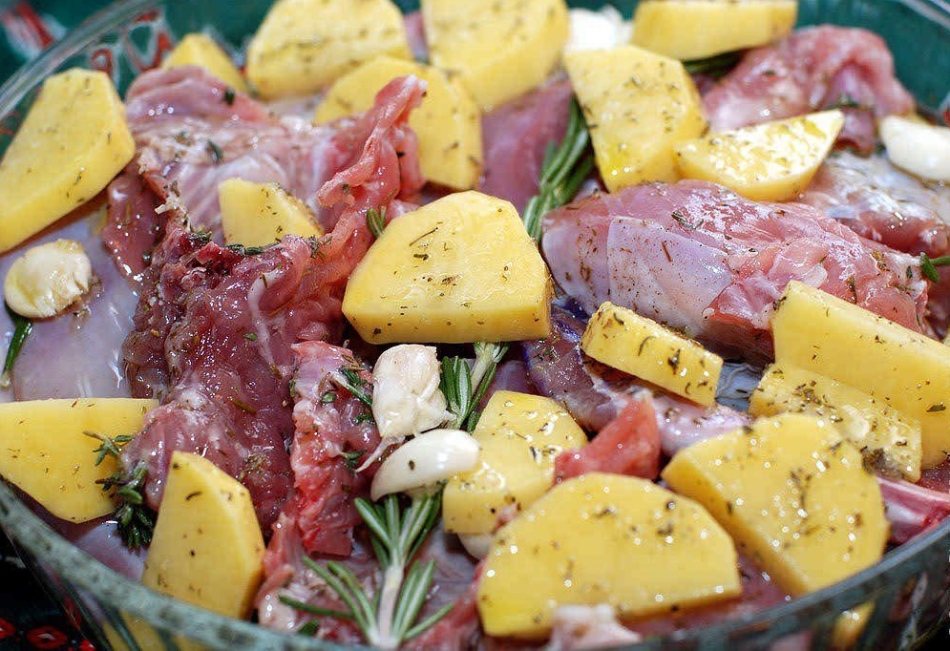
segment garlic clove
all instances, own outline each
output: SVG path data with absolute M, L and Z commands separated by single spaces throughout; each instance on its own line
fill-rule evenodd
M 476 440 L 464 430 L 439 429 L 424 433 L 410 440 L 397 449 L 382 463 L 373 480 L 371 487 L 371 496 L 374 501 L 390 493 L 401 492 L 424 487 L 470 469 L 477 463 L 480 449 Z
M 888 116 L 882 119 L 879 127 L 881 139 L 886 148 L 888 157 L 894 165 L 924 179 L 939 181 L 950 181 L 950 128 L 926 123 L 920 120 L 897 116 Z
M 446 412 L 447 402 L 440 389 L 441 368 L 435 347 L 412 344 L 404 344 L 387 349 L 379 357 L 374 368 L 373 413 L 380 435 L 384 439 L 410 436 L 439 426 L 451 416 Z
M 481 560 L 487 557 L 492 545 L 493 538 L 493 534 L 460 534 L 459 539 L 466 552 L 475 559 Z
M 81 244 L 72 240 L 61 239 L 30 248 L 11 265 L 4 282 L 4 297 L 11 310 L 26 318 L 49 318 L 61 313 L 90 290 L 93 278 L 91 263 Z

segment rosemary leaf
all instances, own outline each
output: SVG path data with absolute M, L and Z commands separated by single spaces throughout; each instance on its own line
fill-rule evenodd
M 280 595 L 279 600 L 283 603 L 296 609 L 301 611 L 320 616 L 328 616 L 343 619 L 353 619 L 352 613 L 319 607 L 311 604 L 293 599 L 285 595 Z
M 701 59 L 686 61 L 683 64 L 687 72 L 692 75 L 701 74 L 706 74 L 715 78 L 721 78 L 735 67 L 738 63 L 742 55 L 742 51 L 732 51 Z
M 920 262 L 921 272 L 925 277 L 933 282 L 939 282 L 940 278 L 936 268 L 950 265 L 950 256 L 942 256 L 935 258 L 930 258 L 924 253 L 920 253 Z
M 10 384 L 10 374 L 27 338 L 32 331 L 33 326 L 32 321 L 16 313 L 5 302 L 5 308 L 14 326 L 14 331 L 8 347 L 2 372 L 2 379 L 0 379 L 0 388 L 7 388 Z
M 385 223 L 386 207 L 384 206 L 378 209 L 371 208 L 367 211 L 366 218 L 368 227 L 375 238 L 379 238 L 385 228 Z

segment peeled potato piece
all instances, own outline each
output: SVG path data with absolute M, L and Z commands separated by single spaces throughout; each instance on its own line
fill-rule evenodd
M 676 147 L 676 161 L 684 177 L 709 181 L 723 185 L 750 199 L 757 201 L 785 201 L 794 199 L 806 188 L 829 152 L 845 122 L 841 110 L 831 110 L 793 118 L 765 123 L 724 132 L 713 133 L 701 138 L 683 143 Z
M 278 0 L 272 6 L 248 46 L 246 72 L 248 79 L 262 96 L 269 99 L 286 96 L 304 95 L 321 89 L 361 63 L 383 54 L 409 59 L 411 54 L 401 12 L 390 0 L 361 0 L 357 4 L 350 0 Z
M 422 0 L 421 10 L 432 63 L 452 75 L 457 75 L 484 111 L 488 111 L 533 89 L 547 78 L 556 65 L 569 34 L 568 8 L 563 0 Z
M 789 34 L 795 25 L 797 14 L 797 0 L 644 0 L 637 5 L 633 20 L 634 28 L 632 43 L 658 53 L 683 60 L 701 59 L 726 52 L 765 45 Z
M 539 638 L 549 634 L 555 609 L 569 605 L 609 605 L 621 619 L 667 613 L 687 607 L 705 605 L 740 595 L 741 589 L 735 544 L 704 508 L 691 499 L 673 493 L 645 479 L 604 473 L 590 473 L 562 482 L 496 533 L 478 585 L 478 608 L 482 623 L 488 635 Z
M 400 342 L 423 343 L 462 343 L 480 341 L 508 341 L 544 338 L 550 333 L 550 300 L 552 288 L 547 267 L 511 203 L 473 191 L 452 194 L 401 216 L 389 223 L 349 278 L 342 311 L 363 339 L 374 344 Z
M 564 62 L 589 128 L 599 170 L 606 186 L 611 192 L 646 181 L 678 181 L 679 173 L 674 158 L 674 146 L 701 135 L 707 127 L 698 92 L 691 78 L 679 61 L 632 46 L 623 46 L 607 50 L 569 52 L 564 55 Z
M 87 433 L 110 437 L 136 434 L 142 427 L 145 413 L 158 404 L 156 400 L 115 398 L 79 398 L 23 401 L 0 404 L 0 475 L 23 490 L 55 516 L 73 522 L 83 522 L 106 515 L 116 508 L 108 492 L 95 482 L 105 479 L 117 471 L 116 458 L 107 455 L 98 466 L 96 450 L 103 442 Z
M 481 127 L 481 113 L 469 94 L 456 80 L 452 80 L 442 71 L 434 67 L 391 57 L 385 56 L 374 59 L 339 79 L 330 89 L 314 115 L 315 122 L 324 122 L 369 109 L 373 104 L 375 95 L 387 83 L 398 76 L 415 75 L 427 83 L 426 94 L 421 106 L 412 112 L 408 123 L 418 136 L 420 168 L 428 180 L 454 189 L 469 189 L 477 184 L 481 170 L 482 154 Z
M 248 489 L 202 456 L 176 451 L 172 455 L 165 489 L 141 582 L 162 593 L 226 616 L 245 618 L 250 614 L 255 593 L 261 579 L 264 542 Z
M 125 120 L 125 109 L 108 76 L 101 72 L 79 69 L 71 69 L 48 78 L 0 163 L 0 253 L 7 251 L 88 201 L 101 191 L 132 158 L 136 146 Z
M 860 452 L 840 436 L 830 421 L 796 413 L 758 420 L 751 428 L 744 428 L 699 442 L 678 451 L 663 471 L 661 476 L 676 492 L 700 502 L 732 536 L 742 550 L 768 572 L 778 586 L 794 597 L 828 586 L 876 563 L 881 558 L 888 538 L 889 527 L 879 486 L 874 476 L 864 468 Z
M 256 183 L 233 177 L 219 184 L 218 189 L 225 243 L 249 246 L 264 246 L 280 240 L 285 235 L 293 234 L 303 237 L 322 236 L 323 232 L 317 223 L 315 217 L 304 203 L 274 183 Z
M 162 61 L 162 68 L 169 68 L 188 65 L 194 65 L 202 67 L 237 91 L 246 93 L 248 89 L 245 80 L 232 60 L 216 42 L 208 34 L 198 33 L 190 33 L 185 36 L 166 58 Z
M 631 310 L 606 302 L 599 307 L 589 322 L 580 344 L 586 354 L 603 363 L 648 381 L 696 403 L 708 406 L 715 402 L 715 394 L 723 362 L 722 358 L 708 351 L 699 344 Z

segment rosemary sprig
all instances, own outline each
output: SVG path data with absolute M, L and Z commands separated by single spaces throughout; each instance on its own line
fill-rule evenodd
M 143 490 L 147 474 L 147 469 L 144 462 L 140 461 L 129 471 L 120 470 L 106 478 L 97 481 L 104 491 L 112 491 L 112 495 L 119 505 L 114 512 L 118 531 L 123 542 L 130 550 L 148 545 L 151 541 L 157 514 L 145 504 Z M 97 454 L 95 464 L 100 465 L 107 457 L 120 458 L 121 449 L 132 440 L 133 436 L 123 435 L 112 437 L 105 436 L 92 432 L 85 432 L 85 434 L 100 441 L 100 446 L 93 451 Z
M 732 51 L 706 58 L 687 61 L 683 64 L 687 72 L 692 75 L 701 74 L 706 74 L 718 79 L 722 77 L 733 69 L 738 63 L 742 56 L 742 51 Z
M 9 388 L 11 381 L 11 372 L 26 340 L 32 330 L 32 321 L 16 313 L 5 303 L 6 310 L 14 326 L 14 331 L 8 347 L 2 372 L 0 376 L 0 388 Z
M 410 562 L 438 520 L 441 503 L 440 492 L 414 499 L 410 507 L 402 511 L 397 495 L 389 495 L 378 505 L 363 499 L 356 499 L 356 507 L 372 535 L 372 545 L 382 573 L 382 583 L 377 594 L 370 596 L 354 572 L 342 563 L 330 561 L 322 565 L 305 556 L 304 561 L 339 597 L 347 609 L 340 611 L 318 607 L 283 596 L 279 599 L 284 603 L 308 613 L 352 620 L 356 623 L 368 643 L 382 649 L 396 649 L 405 641 L 418 635 L 435 623 L 452 608 L 450 603 L 421 622 L 415 622 L 427 598 L 434 571 L 434 562 Z
M 466 361 L 459 357 L 445 357 L 442 361 L 441 389 L 446 398 L 448 410 L 455 416 L 449 426 L 455 428 L 464 428 L 471 432 L 477 423 L 478 415 L 475 408 L 487 390 L 494 378 L 498 365 L 508 350 L 508 343 L 491 343 L 479 342 L 474 344 L 476 356 L 474 365 L 470 368 Z
M 933 282 L 939 282 L 940 279 L 936 268 L 950 265 L 950 256 L 942 256 L 934 258 L 930 258 L 924 253 L 920 253 L 920 262 L 921 272 L 925 277 Z
M 366 216 L 367 224 L 369 229 L 375 238 L 379 238 L 385 228 L 385 223 L 386 207 L 382 206 L 380 209 L 371 208 L 367 211 Z
M 536 242 L 541 239 L 541 219 L 546 212 L 571 200 L 591 171 L 594 163 L 588 149 L 589 135 L 581 108 L 575 100 L 572 104 L 568 126 L 565 136 L 559 146 L 548 148 L 542 168 L 538 194 L 530 199 L 523 213 L 523 220 L 529 234 Z

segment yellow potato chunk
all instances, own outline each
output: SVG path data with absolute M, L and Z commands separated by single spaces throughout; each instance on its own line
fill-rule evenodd
M 875 398 L 864 392 L 814 372 L 802 369 L 787 363 L 777 363 L 769 366 L 751 397 L 749 411 L 756 416 L 772 416 L 784 412 L 801 413 L 823 418 L 835 424 L 840 433 L 862 453 L 866 466 L 882 476 L 905 479 L 915 483 L 920 477 L 921 453 L 921 431 L 919 422 L 901 413 L 881 400 Z
M 478 587 L 478 608 L 483 626 L 488 635 L 542 638 L 551 630 L 552 614 L 559 606 L 609 604 L 621 620 L 712 603 L 741 594 L 736 551 L 732 540 L 701 505 L 641 478 L 602 473 L 589 473 L 557 485 L 521 515 L 496 533 Z
M 6 252 L 97 195 L 132 158 L 135 146 L 126 122 L 124 107 L 107 75 L 96 71 L 72 69 L 47 78 L 39 94 L 0 162 L 0 253 Z
M 83 522 L 107 515 L 116 508 L 109 494 L 98 482 L 117 472 L 116 458 L 107 455 L 97 466 L 95 451 L 103 442 L 87 433 L 111 437 L 136 434 L 141 430 L 145 413 L 158 404 L 156 400 L 113 398 L 78 398 L 12 402 L 0 404 L 0 475 L 23 490 L 56 517 L 73 522 Z
M 883 554 L 889 531 L 879 487 L 873 475 L 864 469 L 861 454 L 841 437 L 830 422 L 806 415 L 787 414 L 758 420 L 752 427 L 708 439 L 678 451 L 662 473 L 662 478 L 677 492 L 699 501 L 734 538 L 740 548 L 770 574 L 777 585 L 795 597 L 835 583 L 877 562 Z
M 676 181 L 679 177 L 673 148 L 680 143 L 700 136 L 707 127 L 698 92 L 691 78 L 680 62 L 633 46 L 623 46 L 607 50 L 574 51 L 564 55 L 564 63 L 587 121 L 598 167 L 608 189 L 613 192 L 624 187 L 646 181 Z
M 555 458 L 564 450 L 578 448 L 587 444 L 587 436 L 560 404 L 548 398 L 508 391 L 496 391 L 488 402 L 472 435 L 480 447 L 478 463 L 472 470 L 453 476 L 445 487 L 443 495 L 443 520 L 446 531 L 463 534 L 485 534 L 493 532 L 503 512 L 522 512 L 548 490 L 553 482 Z
M 243 76 L 227 53 L 207 34 L 199 33 L 191 33 L 184 36 L 178 44 L 162 62 L 162 68 L 170 68 L 189 65 L 201 66 L 236 91 L 247 93 L 248 89 Z
M 245 618 L 251 614 L 253 598 L 261 579 L 264 542 L 248 490 L 239 482 L 201 456 L 177 451 L 172 455 L 165 489 L 141 582 L 158 591 L 186 602 L 226 616 Z
M 844 114 L 839 110 L 831 110 L 788 119 L 764 123 L 725 132 L 712 133 L 702 138 L 682 143 L 676 147 L 676 161 L 684 177 L 709 181 L 725 186 L 750 199 L 757 201 L 785 201 L 794 199 L 807 187 L 833 145 L 844 123 Z
M 437 68 L 391 57 L 377 57 L 337 80 L 317 109 L 314 118 L 315 122 L 325 122 L 368 109 L 373 105 L 375 94 L 393 78 L 412 74 L 427 82 L 426 96 L 419 108 L 413 111 L 408 123 L 416 133 L 419 141 L 419 159 L 421 170 L 428 180 L 453 189 L 471 189 L 478 183 L 482 162 L 481 113 L 469 94 L 459 83 Z
M 772 318 L 776 361 L 814 372 L 860 390 L 920 423 L 922 438 L 922 468 L 930 468 L 944 461 L 950 453 L 950 348 L 938 342 L 843 300 L 794 280 L 787 287 Z
M 581 342 L 582 350 L 591 357 L 607 365 L 648 381 L 671 392 L 706 406 L 714 404 L 716 390 L 723 363 L 722 358 L 708 351 L 696 342 L 681 335 L 648 318 L 640 316 L 632 310 L 604 302 L 589 321 Z
M 361 63 L 383 54 L 409 59 L 411 54 L 401 12 L 390 0 L 279 0 L 273 4 L 248 45 L 246 69 L 247 78 L 264 98 L 304 95 L 321 89 Z
M 552 287 L 547 267 L 511 203 L 473 191 L 452 194 L 391 221 L 350 276 L 343 303 L 343 312 L 365 341 L 377 344 L 398 342 L 421 343 L 462 343 L 480 341 L 509 341 L 544 338 L 550 333 L 550 302 Z
M 292 234 L 304 237 L 321 237 L 323 232 L 309 208 L 303 202 L 287 192 L 276 183 L 256 183 L 236 178 L 231 178 L 219 184 L 218 191 L 225 242 L 229 244 L 240 244 L 246 246 L 264 246 L 278 241 L 285 235 Z
M 466 2 L 455 0 L 422 0 L 421 9 L 432 63 L 453 76 L 457 74 L 483 111 L 488 111 L 531 90 L 546 80 L 556 65 L 569 35 L 568 9 L 564 0 L 470 0 Z
M 789 34 L 795 25 L 797 14 L 797 0 L 645 0 L 638 4 L 634 13 L 632 43 L 657 53 L 682 60 L 701 59 L 727 52 L 765 45 Z

